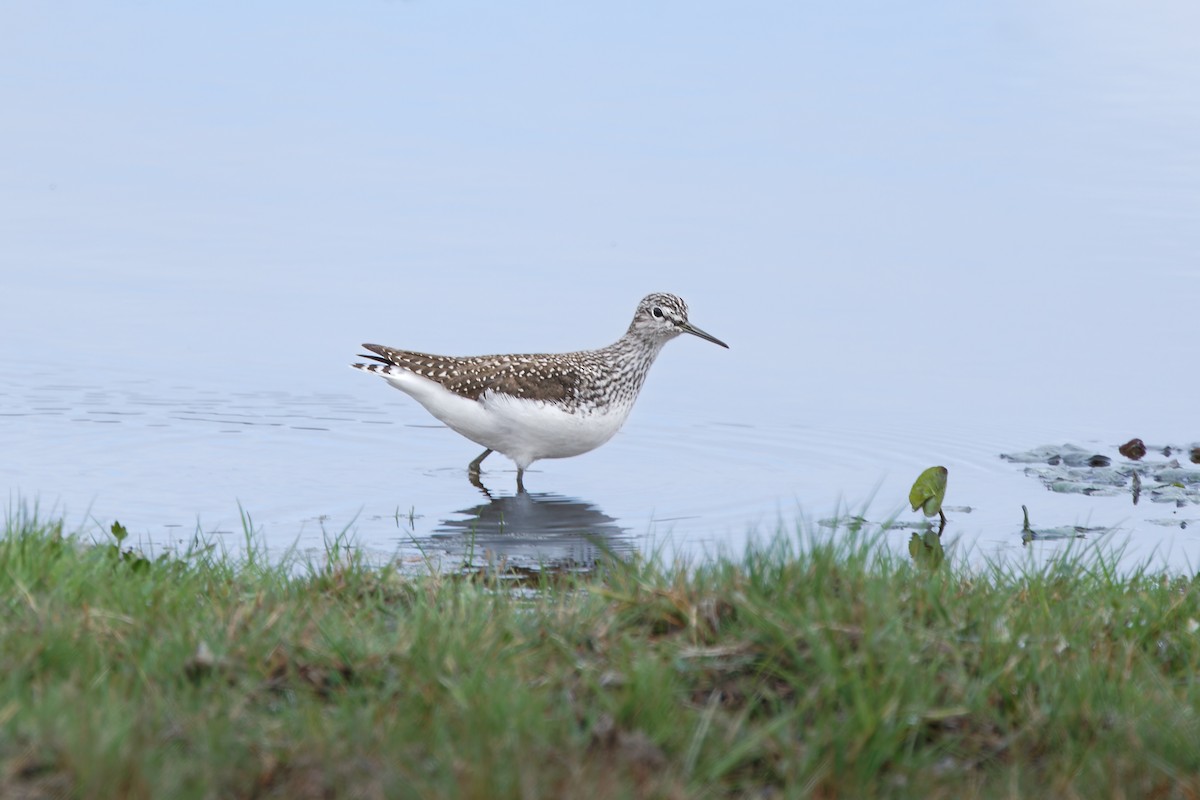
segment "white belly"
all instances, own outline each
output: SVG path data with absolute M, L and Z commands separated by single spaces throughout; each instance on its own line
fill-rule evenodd
M 632 407 L 629 403 L 578 413 L 569 413 L 559 405 L 489 392 L 476 401 L 450 392 L 437 383 L 411 373 L 384 376 L 390 384 L 412 396 L 434 416 L 456 432 L 477 443 L 509 457 L 522 469 L 538 459 L 570 457 L 590 451 L 610 440 L 627 419 Z

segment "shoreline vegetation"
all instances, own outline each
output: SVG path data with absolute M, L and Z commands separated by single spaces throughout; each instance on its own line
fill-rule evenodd
M 645 556 L 605 559 L 590 573 L 541 571 L 513 580 L 501 570 L 415 576 L 375 563 L 336 542 L 321 559 L 268 561 L 251 535 L 243 553 L 229 554 L 199 542 L 185 553 L 152 557 L 116 544 L 92 544 L 29 512 L 10 512 L 0 550 L 0 681 L 0 798 L 351 798 L 1198 797 L 1200 787 L 1200 584 L 1188 577 L 1116 568 L 1117 558 L 1073 550 L 1040 565 L 957 568 L 951 558 L 902 560 L 878 542 L 894 532 L 843 528 L 832 537 L 787 530 L 741 554 L 684 565 Z

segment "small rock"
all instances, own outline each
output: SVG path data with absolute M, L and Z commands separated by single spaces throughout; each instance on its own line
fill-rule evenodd
M 1137 461 L 1144 457 L 1147 451 L 1145 444 L 1140 438 L 1133 438 L 1118 448 L 1121 455 L 1131 460 Z

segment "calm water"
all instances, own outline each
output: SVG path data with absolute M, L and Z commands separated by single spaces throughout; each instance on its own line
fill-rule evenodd
M 1200 504 L 1054 492 L 999 455 L 1065 442 L 1111 457 L 1128 438 L 1186 448 L 1198 443 L 1200 255 L 1200 12 L 1183 3 L 1127 10 L 1053 2 L 968 9 L 850 4 L 820 11 L 766 3 L 749 14 L 715 4 L 666 5 L 651 17 L 636 3 L 584 10 L 529 5 L 378 4 L 348 11 L 283 5 L 193 12 L 122 3 L 61 16 L 32 5 L 0 11 L 6 109 L 0 182 L 0 486 L 98 535 L 117 518 L 144 542 L 165 546 L 201 530 L 241 543 L 240 503 L 274 549 L 315 546 L 344 530 L 379 555 L 481 561 L 489 554 L 587 565 L 601 540 L 617 550 L 663 546 L 698 557 L 801 520 L 813 527 L 843 508 L 916 522 L 904 503 L 913 477 L 934 463 L 950 469 L 948 541 L 971 559 L 1058 551 L 1065 539 L 1022 545 L 1022 504 L 1036 528 L 1107 527 L 1074 543 L 1124 542 L 1129 563 L 1147 559 L 1179 569 L 1200 568 Z M 564 350 L 608 344 L 624 331 L 638 298 L 653 290 L 682 294 L 696 323 L 732 345 L 728 351 L 688 337 L 667 345 L 626 428 L 604 448 L 575 459 L 536 463 L 518 497 L 511 463 L 492 455 L 482 478 L 491 498 L 466 482 L 465 466 L 480 448 L 441 427 L 408 397 L 346 367 L 364 340 L 447 354 Z M 888 539 L 904 552 L 908 530 Z

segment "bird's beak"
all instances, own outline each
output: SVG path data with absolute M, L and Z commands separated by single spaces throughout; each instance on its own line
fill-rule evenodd
M 687 322 L 682 322 L 677 324 L 680 330 L 694 335 L 700 338 L 716 344 L 728 349 L 730 347 L 722 341 Z

